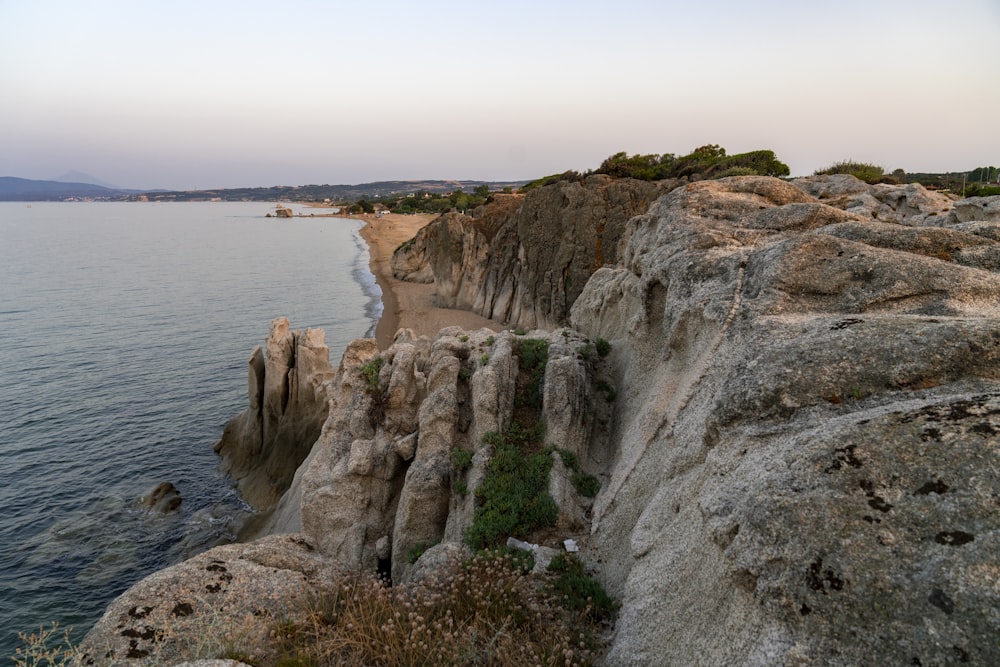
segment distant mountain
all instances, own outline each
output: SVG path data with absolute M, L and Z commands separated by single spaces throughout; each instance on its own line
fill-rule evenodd
M 119 198 L 128 192 L 89 183 L 35 180 L 12 177 L 0 177 L 0 201 L 56 201 L 76 198 L 97 199 Z
M 78 171 L 70 171 L 57 178 L 51 180 L 63 183 L 71 183 L 76 184 L 81 183 L 101 186 L 113 190 L 118 190 L 123 189 L 118 186 L 109 183 L 89 174 Z

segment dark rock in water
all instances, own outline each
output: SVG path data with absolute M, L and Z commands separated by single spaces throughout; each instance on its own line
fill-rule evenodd
M 141 503 L 146 507 L 162 513 L 167 513 L 176 510 L 181 504 L 182 498 L 177 488 L 171 482 L 160 482 L 141 497 Z

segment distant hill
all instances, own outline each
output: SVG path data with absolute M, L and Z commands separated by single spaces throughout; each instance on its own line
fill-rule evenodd
M 35 180 L 12 177 L 0 177 L 0 201 L 58 201 L 70 199 L 111 199 L 129 195 L 128 191 L 111 189 L 106 187 L 89 183 Z
M 125 201 L 136 200 L 167 201 L 320 201 L 328 199 L 335 202 L 345 202 L 394 194 L 425 192 L 435 194 L 447 194 L 459 189 L 469 192 L 484 184 L 492 190 L 500 190 L 506 187 L 517 188 L 528 181 L 430 180 L 398 181 L 384 181 L 352 185 L 316 185 L 218 189 L 193 191 L 143 190 L 120 189 L 91 183 L 24 179 L 15 177 L 0 177 L 0 201 L 60 201 L 80 199 Z M 79 176 L 88 177 L 77 172 L 70 172 Z
M 382 197 L 389 195 L 423 192 L 434 194 L 447 194 L 459 189 L 469 192 L 482 185 L 488 185 L 491 190 L 501 190 L 506 187 L 516 189 L 528 181 L 433 180 L 414 180 L 410 181 L 383 181 L 352 185 L 315 185 L 217 189 L 194 191 L 144 193 L 149 200 L 164 201 L 190 201 L 209 200 L 232 201 L 323 201 L 327 199 L 339 203 Z

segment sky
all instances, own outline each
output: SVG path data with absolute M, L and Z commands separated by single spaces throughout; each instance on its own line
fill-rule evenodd
M 152 0 L 0 0 L 0 175 L 48 180 L 76 170 L 121 187 L 191 189 L 431 179 L 526 180 L 571 169 L 585 172 L 615 152 L 685 154 L 704 144 L 720 144 L 731 154 L 769 148 L 799 176 L 847 159 L 915 172 L 963 171 L 1000 163 L 1000 0 L 679 1 L 609 0 L 475 2 L 443 0 L 298 1 Z

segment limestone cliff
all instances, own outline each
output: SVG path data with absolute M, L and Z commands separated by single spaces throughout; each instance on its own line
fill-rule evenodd
M 396 251 L 392 261 L 396 279 L 434 283 L 441 306 L 465 309 L 515 327 L 550 329 L 566 324 L 570 307 L 595 269 L 617 262 L 619 241 L 627 219 L 644 211 L 657 196 L 677 185 L 679 181 L 650 182 L 593 175 L 579 181 L 564 181 L 529 191 L 527 195 L 494 195 L 494 201 L 470 214 L 448 213 L 421 230 L 413 241 Z
M 607 662 L 613 665 L 807 665 L 1000 663 L 1000 565 L 1000 224 L 997 198 L 955 201 L 913 186 L 869 186 L 848 177 L 809 178 L 797 183 L 762 177 L 736 177 L 675 188 L 611 231 L 606 243 L 570 225 L 572 202 L 631 198 L 650 186 L 591 179 L 506 199 L 471 218 L 450 213 L 398 255 L 397 270 L 435 282 L 443 297 L 495 317 L 552 327 L 570 309 L 571 327 L 517 334 L 444 329 L 433 341 L 402 331 L 382 354 L 370 339 L 350 344 L 333 379 L 319 385 L 330 407 L 321 432 L 274 512 L 271 527 L 303 535 L 232 547 L 189 568 L 199 587 L 211 566 L 227 567 L 226 590 L 257 570 L 237 560 L 278 562 L 315 589 L 310 573 L 334 565 L 388 571 L 395 582 L 414 577 L 413 547 L 439 542 L 456 549 L 474 518 L 476 493 L 493 451 L 482 435 L 502 429 L 523 409 L 525 339 L 541 339 L 549 345 L 538 415 L 547 426 L 545 442 L 571 453 L 602 485 L 594 501 L 580 496 L 555 452 L 548 490 L 559 506 L 559 532 L 538 536 L 551 542 L 576 530 L 586 560 L 622 604 Z M 174 596 L 142 583 L 117 601 L 88 641 L 127 651 L 137 632 L 156 637 L 132 612 L 167 614 Z M 611 340 L 608 358 L 594 356 L 593 342 Z M 456 450 L 471 452 L 469 468 L 455 466 Z M 268 383 L 251 372 L 251 396 Z M 577 295 L 563 275 L 586 280 Z M 543 255 L 558 267 L 546 279 Z

